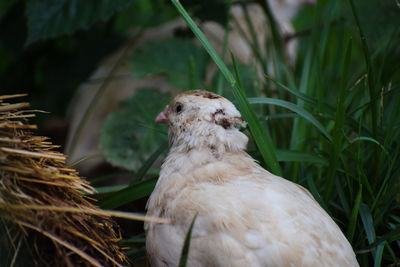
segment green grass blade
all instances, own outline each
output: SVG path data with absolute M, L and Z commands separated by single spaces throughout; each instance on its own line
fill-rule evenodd
M 359 212 L 359 207 L 361 202 L 362 196 L 362 184 L 359 184 L 359 190 L 357 194 L 350 219 L 347 233 L 347 237 L 350 243 L 354 240 L 353 239 L 356 227 L 357 221 L 357 216 Z
M 351 212 L 350 206 L 346 197 L 346 195 L 344 192 L 342 183 L 341 183 L 337 180 L 336 179 L 335 183 L 337 191 L 339 198 L 340 201 L 345 212 L 348 217 L 350 216 Z
M 311 175 L 309 175 L 306 177 L 308 188 L 315 199 L 325 210 L 327 213 L 331 215 L 331 213 L 327 205 L 319 193 L 313 179 Z
M 394 159 L 392 162 L 388 162 L 390 163 L 388 168 L 387 169 L 386 175 L 382 182 L 381 181 L 380 186 L 378 192 L 375 197 L 371 206 L 371 210 L 374 212 L 377 207 L 379 202 L 383 199 L 386 194 L 387 188 L 388 187 L 387 185 L 389 182 L 393 174 L 392 175 L 392 170 L 398 166 L 396 165 L 395 167 Z
M 317 120 L 308 112 L 304 109 L 290 102 L 282 100 L 270 98 L 248 98 L 249 103 L 252 104 L 267 104 L 276 105 L 290 110 L 296 113 L 303 118 L 308 121 L 321 131 L 321 132 L 330 142 L 332 139 L 330 135 L 321 124 L 318 120 Z
M 370 244 L 372 244 L 375 240 L 376 238 L 374 226 L 372 216 L 368 206 L 364 203 L 362 203 L 364 202 L 360 203 L 359 212 L 367 237 L 369 245 Z
M 153 164 L 162 153 L 168 148 L 168 144 L 167 142 L 163 142 L 156 151 L 151 154 L 149 158 L 145 161 L 137 172 L 135 176 L 135 179 L 131 181 L 131 185 L 142 179 L 148 171 Z
M 226 54 L 228 43 L 229 32 L 228 27 L 230 19 L 230 14 L 229 16 L 227 25 L 225 28 L 225 32 L 223 45 L 222 52 L 222 60 L 224 60 Z M 216 90 L 217 94 L 222 95 L 223 95 L 223 89 L 224 85 L 223 74 L 220 72 L 219 71 L 217 78 L 217 86 Z
M 277 81 L 271 77 L 265 74 L 264 73 L 264 77 L 273 82 L 277 87 L 277 88 L 281 88 L 294 95 L 300 99 L 313 105 L 317 105 L 317 101 L 311 97 L 306 94 L 294 89 L 292 89 L 288 87 Z
M 243 12 L 248 31 L 250 32 L 250 34 L 252 41 L 250 42 L 250 46 L 251 46 L 256 59 L 257 59 L 261 66 L 262 66 L 262 70 L 266 73 L 268 68 L 267 66 L 267 62 L 261 54 L 262 49 L 259 46 L 259 42 L 256 31 L 253 24 L 252 20 L 250 19 L 250 15 L 247 6 L 243 1 L 241 5 Z M 244 33 L 244 37 L 248 34 Z M 239 23 L 238 26 L 241 28 Z
M 95 187 L 97 194 L 106 194 L 111 193 L 122 190 L 123 189 L 127 187 L 129 185 L 113 185 L 109 186 Z
M 342 151 L 346 149 L 351 145 L 357 142 L 364 141 L 372 142 L 373 143 L 379 146 L 382 150 L 387 156 L 390 161 L 392 162 L 392 160 L 390 154 L 384 146 L 379 142 L 373 138 L 364 136 L 359 136 L 350 141 L 350 143 L 346 146 L 344 147 Z
M 400 225 L 399 227 L 395 229 L 384 235 L 382 239 L 388 241 L 386 242 L 390 243 L 394 241 L 400 240 Z
M 119 207 L 123 205 L 136 200 L 150 195 L 154 188 L 158 179 L 154 178 L 131 185 L 119 191 L 113 193 L 100 200 L 98 203 L 99 206 L 104 209 L 114 209 Z
M 375 98 L 376 93 L 374 92 L 375 82 L 374 73 L 372 67 L 372 63 L 368 47 L 365 36 L 363 32 L 353 0 L 349 1 L 351 7 L 352 13 L 354 17 L 360 37 L 362 45 L 367 70 L 367 74 L 369 94 L 371 100 Z M 373 136 L 376 137 L 377 131 L 377 124 L 378 122 L 376 101 L 371 101 L 371 124 L 372 128 Z
M 396 253 L 390 246 L 386 246 L 386 248 L 391 257 L 391 260 L 392 258 L 393 262 L 397 262 L 398 264 L 399 260 L 397 258 Z M 400 241 L 397 241 L 397 247 L 400 247 Z
M 188 14 L 178 0 L 170 0 L 174 5 L 193 32 L 225 77 L 232 88 L 233 95 L 237 101 L 239 110 L 241 111 L 242 115 L 247 122 L 251 133 L 266 165 L 270 168 L 272 172 L 280 176 L 282 172 L 275 155 L 274 147 L 265 130 L 261 125 L 249 103 L 248 102 L 243 90 L 238 84 L 234 77 L 225 64 L 220 58 L 213 47 L 211 45 L 202 32 Z
M 342 64 L 342 74 L 340 83 L 339 94 L 337 98 L 335 118 L 335 124 L 333 130 L 332 148 L 331 159 L 331 164 L 327 174 L 327 180 L 325 196 L 325 200 L 329 200 L 331 196 L 332 191 L 334 182 L 335 174 L 339 165 L 339 161 L 342 143 L 344 137 L 343 134 L 343 128 L 345 123 L 346 109 L 345 105 L 346 87 L 348 73 L 348 69 L 350 62 L 351 57 L 352 43 L 350 38 L 346 47 Z
M 237 86 L 236 81 L 234 77 L 222 60 L 220 58 L 203 33 L 192 19 L 184 8 L 180 3 L 179 1 L 175 0 L 171 0 L 171 1 L 177 9 L 190 28 L 201 43 L 205 49 L 209 54 L 215 63 L 219 68 L 224 75 L 225 77 L 232 87 Z
M 231 57 L 233 64 L 234 69 L 237 82 L 238 86 L 238 87 L 241 91 L 243 88 L 243 87 L 240 77 L 238 69 L 237 62 L 235 57 L 232 52 L 231 55 Z M 244 90 L 243 93 L 244 95 Z
M 276 152 L 277 158 L 279 162 L 305 162 L 315 164 L 326 165 L 328 164 L 327 160 L 321 157 L 316 156 L 312 154 L 304 152 L 293 151 L 289 150 L 281 150 L 277 149 Z
M 194 226 L 195 220 L 196 222 L 197 215 L 195 215 L 191 223 L 187 233 L 185 237 L 184 244 L 183 248 L 182 249 L 181 255 L 178 267 L 184 267 L 186 266 L 189 253 L 191 239 L 192 231 Z
M 398 227 L 386 233 L 382 236 L 378 238 L 377 239 L 374 243 L 368 246 L 364 249 L 364 251 L 368 251 L 376 249 L 377 246 L 383 242 L 387 242 L 389 244 L 395 241 L 396 241 L 400 240 L 400 227 Z
M 257 0 L 258 4 L 262 7 L 267 18 L 270 29 L 273 45 L 273 55 L 272 55 L 274 66 L 274 71 L 277 78 L 278 76 L 278 80 L 282 80 L 284 75 L 286 74 L 287 70 L 285 66 L 285 53 L 283 41 L 279 31 L 279 26 L 269 5 L 268 1 L 262 0 Z
M 381 265 L 383 253 L 384 247 L 386 242 L 383 242 L 379 244 L 376 249 L 376 254 L 374 263 L 374 267 L 380 267 Z

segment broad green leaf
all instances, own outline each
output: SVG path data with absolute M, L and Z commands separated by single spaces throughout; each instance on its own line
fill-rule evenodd
M 132 0 L 55 0 L 28 0 L 26 6 L 25 12 L 27 17 L 28 31 L 28 38 L 26 42 L 28 45 L 40 40 L 43 40 L 56 37 L 67 34 L 71 34 L 80 29 L 88 29 L 90 26 L 99 21 L 106 21 L 116 12 L 128 7 L 132 2 Z
M 135 172 L 147 158 L 160 146 L 163 141 L 160 132 L 166 132 L 166 127 L 155 123 L 154 120 L 159 112 L 161 112 L 170 99 L 170 95 L 154 89 L 139 89 L 133 97 L 122 102 L 122 110 L 116 111 L 110 114 L 105 121 L 101 135 L 100 142 L 100 146 L 104 152 L 106 159 L 113 164 Z
M 190 39 L 172 38 L 159 41 L 150 41 L 135 50 L 130 59 L 129 62 L 132 69 L 133 76 L 138 77 L 145 77 L 149 75 L 160 74 L 166 75 L 170 84 L 179 88 L 186 89 L 196 89 L 194 88 L 190 88 L 191 82 L 190 83 L 191 76 L 199 82 L 205 80 L 205 74 L 206 66 L 208 62 L 208 58 L 205 52 Z M 192 76 L 190 70 L 191 57 L 195 64 L 194 68 L 195 72 Z

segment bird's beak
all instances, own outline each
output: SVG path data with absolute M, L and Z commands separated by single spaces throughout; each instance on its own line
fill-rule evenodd
M 155 120 L 156 123 L 167 123 L 168 121 L 167 115 L 168 105 L 167 105 L 162 112 L 160 112 L 157 116 Z

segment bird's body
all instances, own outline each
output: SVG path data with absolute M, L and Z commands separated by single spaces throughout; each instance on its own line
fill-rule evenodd
M 177 96 L 158 119 L 168 121 L 171 149 L 162 167 L 157 185 L 148 202 L 148 215 L 171 219 L 171 224 L 146 223 L 146 245 L 152 266 L 177 266 L 186 234 L 193 217 L 197 214 L 191 241 L 187 266 L 358 266 L 353 250 L 339 228 L 305 188 L 274 175 L 262 168 L 243 150 L 247 143 L 247 137 L 236 128 L 244 124 L 238 111 L 228 100 L 205 91 L 195 90 Z

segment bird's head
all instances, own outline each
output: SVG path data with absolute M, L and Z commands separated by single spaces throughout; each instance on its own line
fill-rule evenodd
M 209 148 L 218 152 L 236 151 L 245 149 L 248 139 L 239 129 L 246 126 L 246 122 L 241 119 L 241 114 L 230 101 L 216 94 L 202 90 L 195 90 L 182 93 L 176 96 L 157 117 L 155 121 L 159 123 L 167 123 L 169 128 L 168 132 L 169 142 L 172 149 L 183 151 L 187 151 L 195 148 L 200 149 L 204 149 Z

